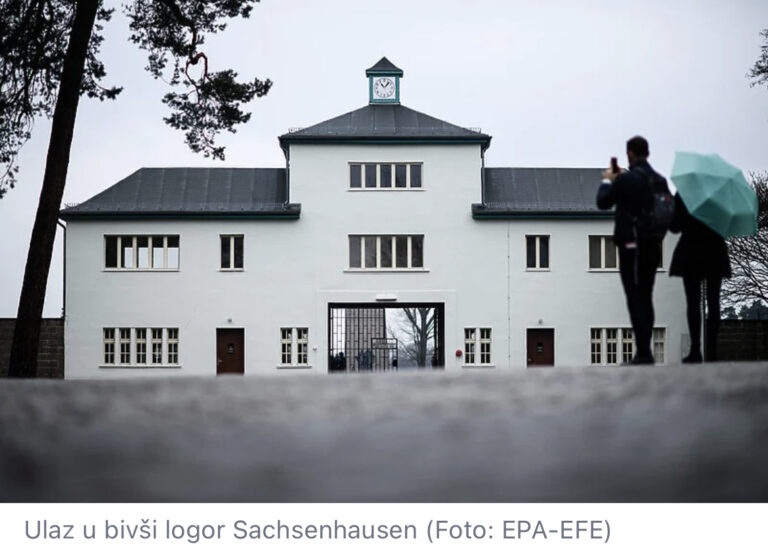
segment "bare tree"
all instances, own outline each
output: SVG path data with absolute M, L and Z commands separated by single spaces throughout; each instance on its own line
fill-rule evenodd
M 430 348 L 430 340 L 432 340 L 432 347 L 434 350 L 435 318 L 435 312 L 434 308 L 402 308 L 404 322 L 397 323 L 397 327 L 390 326 L 390 336 L 397 338 L 395 328 L 406 334 L 413 342 L 408 344 L 400 342 L 400 346 L 410 360 L 415 362 L 420 369 L 426 367 Z
M 752 184 L 757 194 L 759 207 L 758 220 L 758 231 L 754 236 L 742 238 L 732 238 L 728 240 L 729 255 L 733 272 L 732 277 L 724 282 L 722 292 L 722 299 L 724 303 L 737 306 L 750 304 L 755 301 L 768 302 L 768 173 L 750 173 Z
M 748 74 L 748 76 L 752 81 L 751 86 L 768 84 L 768 29 L 763 29 L 760 34 L 765 39 L 765 43 L 761 47 L 761 52 L 760 56 L 755 63 Z
M 15 184 L 19 149 L 31 136 L 35 119 L 44 116 L 53 118 L 44 176 L 25 269 L 10 357 L 9 377 L 32 377 L 36 375 L 41 319 L 59 212 L 66 181 L 76 117 L 81 95 L 101 99 L 115 99 L 121 91 L 120 87 L 105 88 L 100 83 L 107 73 L 99 58 L 103 23 L 111 18 L 112 10 L 104 7 L 105 0 L 0 0 L 0 197 Z M 171 111 L 165 123 L 185 132 L 186 142 L 192 150 L 217 159 L 224 159 L 224 147 L 216 145 L 216 137 L 223 131 L 235 132 L 237 126 L 248 121 L 250 114 L 242 112 L 241 105 L 267 93 L 272 85 L 270 80 L 237 81 L 237 73 L 229 69 L 217 72 L 209 71 L 209 60 L 203 48 L 205 37 L 226 30 L 228 19 L 248 17 L 256 0 L 131 0 L 122 6 L 129 20 L 130 40 L 148 53 L 147 69 L 154 78 L 162 78 L 173 88 L 182 88 L 164 95 L 163 101 Z M 202 70 L 191 76 L 189 69 L 202 64 Z

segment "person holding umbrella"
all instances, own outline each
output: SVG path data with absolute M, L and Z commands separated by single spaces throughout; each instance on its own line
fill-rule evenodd
M 731 271 L 725 237 L 753 235 L 757 229 L 757 197 L 739 169 L 729 164 L 716 155 L 705 155 L 677 152 L 671 177 L 678 190 L 675 200 L 675 214 L 669 231 L 682 234 L 673 253 L 669 276 L 682 276 L 687 304 L 687 316 L 691 345 L 690 352 L 682 361 L 687 364 L 700 363 L 704 360 L 713 361 L 717 359 L 717 338 L 720 322 L 720 290 L 722 279 L 730 277 Z M 702 284 L 706 287 L 708 318 L 706 323 L 705 354 L 701 353 L 701 310 Z
M 725 239 L 702 222 L 690 215 L 679 192 L 675 197 L 675 213 L 669 230 L 673 233 L 682 233 L 673 253 L 669 275 L 682 277 L 686 300 L 687 319 L 690 338 L 690 350 L 688 355 L 681 360 L 686 364 L 702 363 L 703 359 L 701 348 L 701 308 L 702 284 L 705 285 L 707 306 L 709 313 L 706 332 L 706 356 L 708 361 L 716 361 L 716 341 L 720 323 L 720 290 L 723 278 L 730 277 L 731 271 Z

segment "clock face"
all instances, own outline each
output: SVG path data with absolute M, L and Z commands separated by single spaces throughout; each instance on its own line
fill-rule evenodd
M 373 83 L 373 94 L 376 99 L 389 99 L 394 97 L 396 85 L 394 78 L 386 77 L 377 77 Z

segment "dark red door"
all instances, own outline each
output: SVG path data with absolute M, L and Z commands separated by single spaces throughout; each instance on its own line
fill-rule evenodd
M 527 366 L 554 366 L 554 329 L 528 329 L 527 334 Z
M 217 329 L 217 374 L 244 374 L 244 329 Z

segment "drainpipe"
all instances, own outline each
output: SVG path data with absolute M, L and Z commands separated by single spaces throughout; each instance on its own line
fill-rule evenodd
M 63 245 L 63 280 L 62 303 L 62 318 L 66 319 L 66 242 L 66 225 L 61 220 L 57 220 L 58 225 L 62 228 L 64 236 Z
M 290 202 L 290 148 L 288 147 L 285 151 L 286 162 L 285 185 L 285 196 L 284 209 L 287 209 Z
M 507 220 L 507 225 L 507 304 L 507 330 L 508 334 L 507 339 L 508 367 L 512 369 L 511 356 L 511 221 Z
M 486 205 L 485 200 L 485 170 L 484 151 L 481 145 L 481 203 L 484 207 Z

